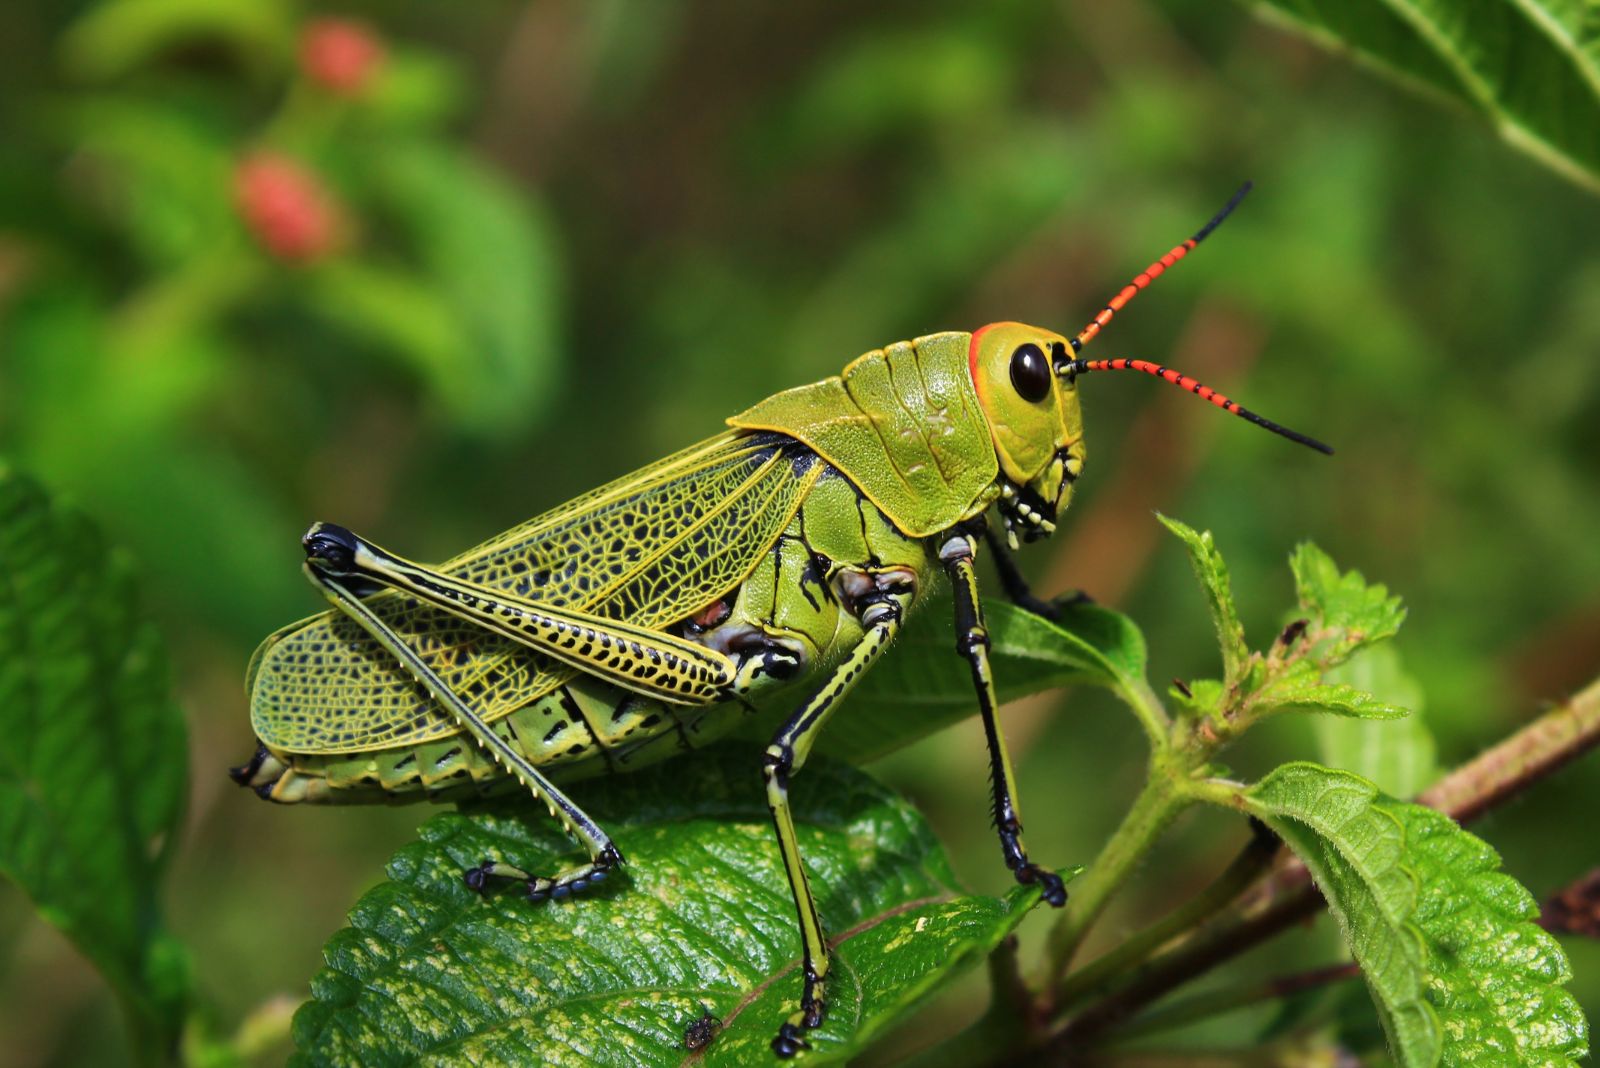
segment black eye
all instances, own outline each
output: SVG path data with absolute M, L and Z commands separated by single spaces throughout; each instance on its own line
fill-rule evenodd
M 1025 343 L 1016 348 L 1011 359 L 1010 373 L 1013 386 L 1021 397 L 1031 403 L 1045 399 L 1051 392 L 1052 370 L 1044 352 L 1037 344 Z

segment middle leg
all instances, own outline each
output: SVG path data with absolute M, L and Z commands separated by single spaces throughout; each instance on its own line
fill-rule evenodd
M 1066 890 L 1060 876 L 1030 861 L 1022 841 L 1022 826 L 1016 798 L 1014 774 L 997 718 L 997 701 L 989 654 L 989 637 L 984 624 L 974 561 L 975 547 L 972 534 L 958 529 L 944 539 L 938 554 L 953 585 L 957 634 L 957 650 L 969 661 L 990 757 L 995 822 L 1006 865 L 1021 883 L 1039 883 L 1046 901 L 1059 908 L 1066 903 Z
M 797 911 L 802 940 L 804 981 L 800 1009 L 781 1026 L 771 1045 L 777 1056 L 787 1058 L 808 1047 L 803 1031 L 820 1026 L 825 1016 L 825 982 L 829 967 L 828 947 L 800 852 L 788 794 L 790 776 L 802 767 L 813 745 L 833 711 L 873 661 L 890 645 L 901 624 L 905 606 L 898 597 L 887 597 L 868 606 L 861 616 L 867 632 L 813 696 L 780 728 L 765 752 L 763 767 L 768 803 Z

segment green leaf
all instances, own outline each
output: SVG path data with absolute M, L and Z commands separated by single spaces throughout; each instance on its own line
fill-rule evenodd
M 561 352 L 560 319 L 562 272 L 553 230 L 532 195 L 511 185 L 468 154 L 427 141 L 405 141 L 389 146 L 371 162 L 376 190 L 410 237 L 428 285 L 448 306 L 455 319 L 456 343 L 461 353 L 453 373 L 457 378 L 447 396 L 469 429 L 492 435 L 525 431 L 550 404 Z
M 1255 699 L 1261 709 L 1272 712 L 1294 710 L 1328 713 L 1335 716 L 1374 720 L 1391 720 L 1406 717 L 1406 707 L 1382 701 L 1363 689 L 1344 683 L 1323 681 L 1323 673 L 1315 663 L 1305 660 L 1298 660 L 1291 663 L 1259 692 Z
M 1407 1066 L 1436 1064 L 1443 1043 L 1438 1017 L 1425 998 L 1427 950 L 1414 920 L 1419 892 L 1417 875 L 1404 863 L 1405 839 L 1401 820 L 1376 806 L 1377 790 L 1360 777 L 1303 763 L 1281 766 L 1244 794 L 1248 809 L 1276 831 L 1307 866 L 1341 927 L 1346 943 L 1362 969 L 1398 1059 Z
M 364 112 L 385 123 L 400 127 L 431 128 L 457 116 L 461 112 L 466 95 L 465 77 L 457 63 L 447 57 L 389 42 L 388 50 L 372 84 L 362 93 L 357 102 Z
M 952 601 L 943 595 L 919 609 L 890 653 L 867 673 L 817 743 L 818 751 L 858 763 L 871 761 L 978 713 L 969 664 L 955 650 Z M 1084 601 L 1061 606 L 1058 624 L 1004 601 L 984 601 L 984 614 L 991 638 L 991 658 L 998 694 L 1002 703 L 1074 684 L 1098 685 L 1125 693 L 1144 688 L 1147 653 L 1141 632 L 1125 615 Z M 747 722 L 738 737 L 765 744 L 790 710 L 780 709 Z
M 1407 863 L 1419 873 L 1420 893 L 1415 919 L 1428 948 L 1428 999 L 1440 1014 L 1444 1033 L 1443 1065 L 1504 1064 L 1572 1065 L 1587 1054 L 1587 1023 L 1576 999 L 1562 986 L 1571 979 L 1570 967 L 1558 942 L 1534 922 L 1540 910 L 1526 888 L 1500 869 L 1500 857 L 1491 847 L 1437 811 L 1414 804 L 1386 801 L 1382 807 L 1399 817 L 1405 827 Z
M 313 999 L 295 1017 L 296 1064 L 487 1063 L 545 1065 L 677 1065 L 684 1061 L 683 1030 L 707 1011 L 725 1024 L 701 1062 L 709 1065 L 767 1063 L 768 1042 L 798 1001 L 800 935 L 761 785 L 759 748 L 717 747 L 669 765 L 574 790 L 577 800 L 611 832 L 629 864 L 604 887 L 569 901 L 531 905 L 510 887 L 483 900 L 464 886 L 460 872 L 490 855 L 538 872 L 572 861 L 574 848 L 555 825 L 522 800 L 434 816 L 389 865 L 390 880 L 366 894 L 324 952 L 329 965 L 312 980 Z M 1037 890 L 1019 888 L 1003 899 L 964 896 L 927 824 L 901 799 L 847 765 L 820 758 L 794 777 L 792 791 L 801 844 L 823 920 L 837 946 L 828 988 L 830 1011 L 823 1027 L 811 1033 L 807 1064 L 837 1063 L 857 1053 L 933 988 L 986 955 L 1038 900 Z
M 293 53 L 295 16 L 284 0 L 112 0 L 95 5 L 64 35 L 63 50 L 67 67 L 81 78 L 106 79 L 122 75 L 169 49 L 198 42 L 219 43 L 227 46 L 241 62 L 256 66 L 286 61 Z
M 412 271 L 342 257 L 313 265 L 303 270 L 306 302 L 329 321 L 373 343 L 375 353 L 404 365 L 419 376 L 444 406 L 454 411 L 470 410 L 473 403 L 473 357 L 451 309 L 424 277 Z
M 1358 571 L 1340 572 L 1329 556 L 1311 543 L 1301 543 L 1292 554 L 1290 562 L 1302 611 L 1311 618 L 1306 634 L 1312 645 L 1312 652 L 1324 667 L 1340 664 L 1358 650 L 1394 636 L 1406 616 L 1399 597 L 1390 597 L 1386 585 L 1367 583 Z
M 99 204 L 150 267 L 178 274 L 242 248 L 241 230 L 231 197 L 236 135 L 206 117 L 123 94 L 82 95 L 67 105 L 53 109 L 54 128 L 84 160 L 78 165 L 92 176 L 100 193 Z
M 1600 23 L 1583 0 L 1254 0 L 1248 5 L 1266 17 L 1408 83 L 1459 102 L 1482 115 L 1509 142 L 1584 186 L 1600 191 Z
M 98 968 L 122 1000 L 142 1056 L 155 1061 L 170 1057 L 188 995 L 188 973 L 182 949 L 162 928 L 158 888 L 186 795 L 187 748 L 182 717 L 168 695 L 164 652 L 153 628 L 140 616 L 128 567 L 78 514 L 52 505 L 37 485 L 0 464 L 0 734 L 7 740 L 0 755 L 0 870 L 31 898 L 42 916 L 65 933 Z
M 1242 625 L 1237 616 L 1226 566 L 1210 532 L 1198 532 L 1181 522 L 1158 513 L 1157 518 L 1184 542 L 1189 554 L 1192 566 L 1206 596 L 1208 606 L 1218 637 L 1225 673 L 1224 684 L 1231 686 L 1240 679 L 1249 654 Z
M 1423 715 L 1423 696 L 1420 686 L 1403 670 L 1398 652 L 1391 643 L 1364 650 L 1324 676 L 1327 681 L 1353 687 L 1410 712 L 1398 722 L 1359 721 L 1346 718 L 1320 717 L 1313 724 L 1322 763 L 1367 777 L 1389 796 L 1408 798 L 1418 794 L 1437 777 L 1434 740 Z
M 1280 767 L 1243 795 L 1246 807 L 1280 834 L 1307 866 L 1329 904 L 1366 979 L 1398 1061 L 1405 1065 L 1508 1063 L 1567 1065 L 1586 1052 L 1587 1028 L 1576 1001 L 1561 986 L 1571 975 L 1557 942 L 1531 922 L 1538 912 L 1532 898 L 1513 878 L 1498 871 L 1499 858 L 1490 847 L 1433 810 L 1383 797 L 1369 781 L 1348 773 L 1301 762 Z

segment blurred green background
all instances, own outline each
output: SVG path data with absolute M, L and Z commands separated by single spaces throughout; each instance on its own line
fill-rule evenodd
M 306 19 L 331 13 L 283 0 L 13 1 L 0 20 L 0 450 L 97 518 L 138 560 L 191 726 L 192 803 L 169 894 L 171 926 L 192 948 L 201 996 L 223 1031 L 275 994 L 301 1000 L 325 938 L 425 814 L 417 809 L 286 810 L 261 804 L 225 779 L 252 748 L 241 682 L 248 655 L 264 633 L 319 606 L 299 572 L 298 536 L 313 518 L 343 522 L 416 559 L 440 559 L 611 477 L 716 431 L 724 416 L 891 340 L 1011 318 L 1074 331 L 1133 273 L 1195 228 L 1247 177 L 1257 192 L 1201 252 L 1118 318 L 1094 351 L 1167 362 L 1340 449 L 1325 461 L 1132 375 L 1087 380 L 1089 468 L 1060 536 L 1024 555 L 1047 593 L 1078 586 L 1131 614 L 1148 632 L 1156 678 L 1214 673 L 1215 644 L 1177 543 L 1158 534 L 1152 508 L 1216 531 L 1254 640 L 1266 641 L 1292 598 L 1284 558 L 1305 537 L 1404 595 L 1412 614 L 1398 644 L 1445 766 L 1468 757 L 1593 675 L 1600 650 L 1600 200 L 1498 143 L 1485 125 L 1407 93 L 1231 7 L 1191 0 L 769 5 L 560 0 L 348 3 L 308 54 Z M 1074 694 L 1008 712 L 1034 856 L 1056 865 L 1090 858 L 1139 783 L 1143 751 L 1134 725 L 1096 695 Z M 0 1064 L 118 1063 L 124 1055 L 114 1005 L 89 967 L 9 886 L 0 894 Z M 972 887 L 1001 890 L 977 726 L 969 722 L 879 765 L 931 815 Z M 1600 863 L 1591 825 L 1600 772 L 1592 759 L 1476 826 L 1540 896 Z M 1242 827 L 1209 813 L 1180 824 L 1099 932 L 1102 945 L 1218 870 L 1242 839 Z M 1286 721 L 1254 734 L 1235 762 L 1247 774 L 1317 750 L 1313 725 Z M 1242 963 L 1257 971 L 1336 959 L 1326 921 Z M 909 1031 L 920 1044 L 982 1005 L 976 978 Z M 1600 950 L 1568 939 L 1585 1008 L 1600 1014 Z M 1196 1041 L 1239 1042 L 1261 1014 L 1223 1019 Z

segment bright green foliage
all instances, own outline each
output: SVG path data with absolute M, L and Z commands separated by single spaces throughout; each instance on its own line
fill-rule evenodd
M 1258 707 L 1266 711 L 1297 710 L 1322 712 L 1344 717 L 1385 720 L 1406 717 L 1407 709 L 1378 699 L 1367 691 L 1344 683 L 1327 683 L 1323 681 L 1323 671 L 1313 661 L 1298 659 L 1291 662 L 1264 692 Z
M 1217 718 L 1221 728 L 1237 731 L 1254 719 L 1284 711 L 1312 711 L 1359 719 L 1394 719 L 1406 716 L 1406 709 L 1345 682 L 1325 678 L 1326 672 L 1359 650 L 1394 636 L 1405 615 L 1400 602 L 1381 585 L 1368 585 L 1358 572 L 1341 573 L 1328 555 L 1308 543 L 1298 547 L 1290 559 L 1299 599 L 1299 615 L 1265 653 L 1250 652 L 1231 592 L 1226 566 L 1209 532 L 1197 532 L 1181 522 L 1161 516 L 1161 522 L 1184 542 L 1216 628 L 1225 670 L 1224 680 L 1194 680 L 1187 695 L 1174 690 L 1174 699 L 1192 714 Z
M 799 937 L 760 782 L 758 749 L 725 746 L 698 758 L 579 789 L 575 798 L 612 831 L 629 864 L 605 888 L 575 900 L 532 905 L 508 888 L 483 901 L 462 883 L 461 871 L 491 855 L 533 870 L 552 870 L 572 849 L 558 828 L 522 803 L 435 816 L 389 866 L 391 880 L 369 892 L 325 950 L 329 966 L 312 981 L 314 998 L 295 1017 L 298 1064 L 434 1063 L 449 1058 L 516 1064 L 679 1064 L 687 1025 L 707 1010 L 727 1026 L 706 1052 L 704 1064 L 753 1064 L 772 1056 L 766 1045 L 798 995 Z M 1019 889 L 1003 900 L 962 895 L 930 830 L 902 800 L 849 767 L 820 758 L 795 777 L 792 787 L 802 844 L 824 921 L 836 943 L 828 1021 L 807 1036 L 814 1048 L 806 1063 L 833 1063 L 856 1053 L 942 979 L 982 958 L 1037 901 L 1036 891 Z
M 414 365 L 454 416 L 500 433 L 515 433 L 536 417 L 553 392 L 554 369 L 546 355 L 559 347 L 557 313 L 562 289 L 550 231 L 537 205 L 466 152 L 421 138 L 407 138 L 382 147 L 371 159 L 371 196 L 390 214 L 415 250 L 416 268 L 410 270 L 375 260 L 344 259 L 329 265 L 348 285 L 372 287 L 367 299 L 384 303 L 360 308 L 342 308 L 339 291 L 324 291 L 314 276 L 305 294 L 322 313 Z
M 1271 825 L 1306 864 L 1329 903 L 1364 974 L 1397 1057 L 1405 1065 L 1508 1063 L 1566 1065 L 1586 1052 L 1586 1024 L 1575 1000 L 1562 987 L 1571 974 L 1557 942 L 1531 922 L 1538 912 L 1530 895 L 1514 879 L 1499 872 L 1499 858 L 1490 847 L 1433 810 L 1384 798 L 1373 785 L 1358 776 L 1305 763 L 1284 764 L 1243 795 L 1248 809 Z
M 0 466 L 0 650 L 0 735 L 6 740 L 0 760 L 0 871 L 26 891 L 44 917 L 66 934 L 104 975 L 123 1001 L 141 1056 L 157 1061 L 171 1055 L 188 989 L 186 957 L 162 927 L 158 887 L 187 792 L 187 754 L 183 719 L 167 694 L 166 665 L 158 636 L 139 614 L 128 568 L 81 516 L 53 506 L 36 484 Z
M 1226 684 L 1232 685 L 1238 682 L 1249 654 L 1243 627 L 1236 612 L 1226 566 L 1209 531 L 1198 532 L 1180 521 L 1158 515 L 1161 522 L 1184 542 L 1193 568 L 1207 599 L 1207 604 L 1217 633 L 1223 661 Z
M 871 670 L 852 693 L 848 710 L 834 719 L 818 744 L 819 751 L 858 761 L 874 759 L 975 714 L 968 663 L 956 653 L 951 634 L 951 604 L 943 596 L 914 616 L 892 653 Z M 1120 613 L 1083 601 L 1061 606 L 1057 624 L 1001 600 L 986 600 L 983 608 L 991 637 L 991 657 L 1000 698 L 1003 702 L 1072 684 L 1097 685 L 1124 692 L 1144 687 L 1147 656 L 1143 638 L 1135 624 Z M 745 734 L 753 740 L 765 741 L 773 727 L 764 723 Z
M 1311 543 L 1301 543 L 1290 558 L 1301 610 L 1310 618 L 1306 636 L 1311 640 L 1313 654 L 1325 667 L 1340 664 L 1357 651 L 1394 636 L 1406 616 L 1399 597 L 1391 597 L 1383 584 L 1368 584 L 1358 571 L 1341 573 L 1330 557 Z
M 64 40 L 65 63 L 76 76 L 87 78 L 115 78 L 157 57 L 162 51 L 199 41 L 222 43 L 241 60 L 258 62 L 265 57 L 290 55 L 294 40 L 294 16 L 288 3 L 261 3 L 256 0 L 112 0 L 88 11 L 73 27 Z
M 1289 25 L 1320 43 L 1346 51 L 1408 83 L 1417 84 L 1480 112 L 1508 141 L 1583 184 L 1600 190 L 1600 30 L 1591 5 L 1578 0 L 1305 0 L 1255 0 L 1250 5 L 1273 21 Z
M 1437 772 L 1435 742 L 1422 714 L 1424 696 L 1419 685 L 1407 674 L 1393 645 L 1385 644 L 1360 651 L 1346 663 L 1330 670 L 1325 678 L 1410 711 L 1401 722 L 1368 721 L 1330 716 L 1317 718 L 1313 726 L 1322 763 L 1359 774 L 1393 797 L 1413 797 L 1432 782 Z
M 1305 763 L 1282 765 L 1245 794 L 1248 808 L 1279 833 L 1310 870 L 1344 932 L 1345 941 L 1362 969 L 1396 1053 L 1405 1065 L 1436 1064 L 1443 1043 L 1436 1013 L 1426 1000 L 1427 948 L 1415 921 L 1419 891 L 1417 875 L 1404 856 L 1406 846 L 1403 823 L 1392 813 L 1377 807 L 1378 791 L 1359 777 Z
M 1400 818 L 1406 838 L 1405 862 L 1416 870 L 1421 884 L 1415 918 L 1428 950 L 1428 1000 L 1439 1012 L 1444 1038 L 1443 1065 L 1498 1065 L 1513 1050 L 1517 1064 L 1569 1065 L 1587 1053 L 1587 1023 L 1575 998 L 1562 987 L 1571 979 L 1570 967 L 1557 940 L 1534 923 L 1540 909 L 1522 884 L 1500 871 L 1500 857 L 1491 847 L 1437 811 L 1418 805 L 1387 801 L 1381 807 Z

